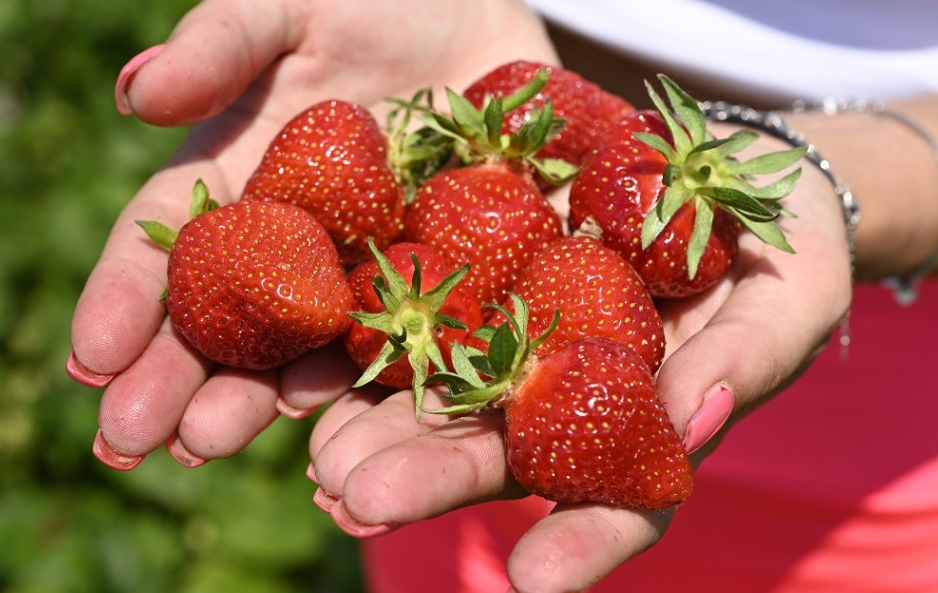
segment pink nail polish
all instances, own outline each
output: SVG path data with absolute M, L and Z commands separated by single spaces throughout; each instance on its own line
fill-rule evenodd
M 77 358 L 74 351 L 70 351 L 69 355 L 66 362 L 66 372 L 72 379 L 81 384 L 89 387 L 98 388 L 106 386 L 114 377 L 114 374 L 101 374 L 93 372 L 82 364 Z
M 160 44 L 149 48 L 138 54 L 129 61 L 125 65 L 120 72 L 115 87 L 115 101 L 118 112 L 123 115 L 129 115 L 133 113 L 127 97 L 127 92 L 129 84 L 132 78 L 140 68 L 163 50 L 166 44 Z
M 167 450 L 174 459 L 181 464 L 187 467 L 193 468 L 198 467 L 206 463 L 206 460 L 188 450 L 182 443 L 177 434 L 175 434 L 166 441 Z
M 315 410 L 315 408 L 309 409 L 301 409 L 291 406 L 284 401 L 283 398 L 278 398 L 276 402 L 276 408 L 280 414 L 291 419 L 298 420 L 306 417 L 312 414 Z
M 316 505 L 325 512 L 330 513 L 335 505 L 340 499 L 327 493 L 326 493 L 324 489 L 319 487 L 314 494 L 313 500 Z
M 346 533 L 354 537 L 361 538 L 371 537 L 384 534 L 390 532 L 393 528 L 388 525 L 365 525 L 360 523 L 354 519 L 347 513 L 343 502 L 340 498 L 333 506 L 331 511 L 331 515 L 336 525 Z
M 714 386 L 706 396 L 700 409 L 691 417 L 686 427 L 683 443 L 688 454 L 693 453 L 709 441 L 723 426 L 733 411 L 735 395 L 727 383 L 721 382 Z
M 141 463 L 146 455 L 126 455 L 116 452 L 107 442 L 104 438 L 100 428 L 96 435 L 93 446 L 93 453 L 101 462 L 110 467 L 117 470 L 126 471 L 131 470 Z

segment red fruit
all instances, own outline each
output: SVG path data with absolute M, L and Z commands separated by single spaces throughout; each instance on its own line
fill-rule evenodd
M 781 172 L 802 157 L 804 148 L 763 154 L 744 162 L 734 156 L 758 138 L 755 132 L 741 129 L 724 139 L 715 139 L 708 130 L 706 119 L 697 102 L 666 77 L 660 75 L 670 106 L 649 86 L 649 94 L 658 111 L 625 115 L 619 124 L 613 126 L 587 161 L 570 190 L 571 224 L 575 227 L 589 220 L 599 225 L 603 241 L 621 252 L 640 273 L 654 296 L 679 297 L 697 293 L 716 283 L 731 266 L 738 251 L 737 237 L 741 223 L 766 243 L 788 252 L 794 252 L 774 220 L 785 211 L 778 202 L 793 189 L 801 170 L 797 169 L 767 186 L 755 187 L 751 182 L 757 175 Z
M 533 338 L 545 332 L 552 324 L 556 310 L 560 311 L 559 323 L 536 351 L 541 357 L 575 340 L 586 337 L 606 337 L 628 345 L 638 353 L 653 372 L 659 367 L 664 355 L 665 344 L 662 320 L 649 293 L 637 272 L 615 251 L 590 237 L 570 236 L 554 241 L 527 265 L 512 288 L 512 292 L 524 300 L 529 308 L 528 335 Z M 505 309 L 512 310 L 510 299 L 504 303 Z
M 404 205 L 404 195 L 388 160 L 388 140 L 371 114 L 363 107 L 343 101 L 333 100 L 316 104 L 293 118 L 271 143 L 261 162 L 248 181 L 241 199 L 285 202 L 300 206 L 312 213 L 326 228 L 334 241 L 344 263 L 352 265 L 370 258 L 367 242 L 371 238 L 380 249 L 389 246 L 401 234 Z
M 515 173 L 506 165 L 475 164 L 436 174 L 420 189 L 405 215 L 405 239 L 430 245 L 454 267 L 470 264 L 471 268 L 465 282 L 483 303 L 502 301 L 522 268 L 541 250 L 563 233 L 560 219 L 541 193 L 528 178 Z
M 322 225 L 304 209 L 288 204 L 245 201 L 227 205 L 198 215 L 181 228 L 171 248 L 168 264 L 167 309 L 174 326 L 194 347 L 210 359 L 226 365 L 251 369 L 267 369 L 277 367 L 340 336 L 351 324 L 350 312 L 352 297 L 336 249 Z
M 572 228 L 577 228 L 590 218 L 600 227 L 602 242 L 620 253 L 639 273 L 653 295 L 660 297 L 678 297 L 691 295 L 709 287 L 725 274 L 736 258 L 740 224 L 734 216 L 720 208 L 715 208 L 712 231 L 693 279 L 689 278 L 687 262 L 687 249 L 693 230 L 696 208 L 693 202 L 684 203 L 659 236 L 647 249 L 642 249 L 642 222 L 661 199 L 667 187 L 662 178 L 669 161 L 660 152 L 635 138 L 635 132 L 656 134 L 672 143 L 671 135 L 660 115 L 655 111 L 643 110 L 627 115 L 609 129 L 600 144 L 591 153 L 570 189 L 570 222 Z
M 380 323 L 371 325 L 353 324 L 344 337 L 344 344 L 351 357 L 364 371 L 388 353 L 389 337 L 403 336 L 407 357 L 402 350 L 395 353 L 398 357 L 382 368 L 374 378 L 378 383 L 399 389 L 412 388 L 415 377 L 414 365 L 423 365 L 421 384 L 429 372 L 437 370 L 431 360 L 430 348 L 438 349 L 443 359 L 443 369 L 449 365 L 451 343 L 457 341 L 466 344 L 480 343 L 470 334 L 483 325 L 482 307 L 478 301 L 464 286 L 457 284 L 446 288 L 442 295 L 434 291 L 450 279 L 456 269 L 430 247 L 417 243 L 402 242 L 389 246 L 382 255 L 406 285 L 390 298 L 380 295 L 374 284 L 375 277 L 382 274 L 378 261 L 363 262 L 347 276 L 358 310 L 352 317 L 361 318 L 360 313 L 387 314 L 383 316 L 373 315 Z M 396 279 L 384 279 L 391 291 L 398 287 Z M 419 262 L 419 274 L 416 286 L 414 280 L 416 266 L 413 257 Z M 454 327 L 450 320 L 457 320 L 462 327 Z M 414 359 L 423 356 L 422 362 Z
M 486 95 L 509 95 L 530 83 L 540 69 L 549 70 L 549 81 L 536 96 L 520 107 L 508 113 L 502 128 L 503 133 L 511 134 L 517 131 L 530 119 L 532 110 L 541 108 L 548 98 L 552 101 L 555 116 L 566 120 L 562 130 L 537 153 L 538 158 L 558 158 L 578 166 L 608 125 L 635 108 L 623 99 L 605 90 L 574 72 L 561 67 L 526 61 L 515 61 L 498 67 L 469 86 L 462 94 L 477 107 L 482 106 Z
M 507 451 L 508 463 L 513 475 L 529 491 L 554 501 L 570 504 L 589 502 L 626 508 L 665 509 L 679 504 L 691 493 L 692 472 L 681 440 L 657 397 L 651 372 L 639 356 L 628 346 L 605 338 L 585 338 L 569 344 L 549 355 L 531 360 L 520 381 L 513 385 L 505 402 Z

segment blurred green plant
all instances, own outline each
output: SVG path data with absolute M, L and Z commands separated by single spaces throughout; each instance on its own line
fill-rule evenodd
M 141 49 L 162 41 L 193 1 L 117 2 L 110 0 L 3 0 L 0 4 L 0 440 L 0 590 L 10 593 L 153 592 L 279 592 L 350 593 L 362 590 L 354 544 L 311 502 L 312 486 L 304 475 L 310 421 L 279 420 L 241 455 L 194 470 L 183 468 L 162 451 L 149 456 L 135 471 L 123 473 L 106 468 L 92 457 L 91 444 L 95 434 L 98 392 L 73 384 L 64 374 L 72 309 L 121 207 L 180 142 L 186 130 L 155 128 L 115 113 L 112 88 L 119 68 Z

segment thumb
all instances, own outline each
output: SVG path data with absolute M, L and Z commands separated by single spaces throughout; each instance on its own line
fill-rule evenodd
M 256 78 L 278 58 L 300 42 L 294 38 L 299 28 L 290 25 L 297 22 L 301 15 L 290 14 L 290 9 L 295 3 L 230 2 L 222 0 L 206 0 L 195 7 L 183 17 L 165 44 L 154 46 L 142 52 L 128 62 L 121 71 L 115 86 L 115 95 L 118 111 L 125 115 L 134 114 L 148 123 L 163 126 L 188 125 L 214 116 L 234 102 Z

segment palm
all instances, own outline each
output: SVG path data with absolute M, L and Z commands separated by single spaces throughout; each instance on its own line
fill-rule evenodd
M 158 125 L 195 124 L 189 137 L 168 164 L 150 179 L 121 214 L 77 307 L 72 330 L 74 358 L 88 372 L 114 377 L 102 399 L 100 417 L 102 436 L 112 448 L 128 456 L 142 456 L 174 438 L 190 452 L 207 459 L 237 453 L 281 410 L 299 415 L 347 390 L 355 370 L 335 362 L 337 354 L 329 348 L 279 372 L 249 373 L 215 367 L 192 351 L 172 330 L 159 299 L 165 283 L 165 253 L 147 244 L 133 220 L 158 220 L 176 229 L 186 221 L 188 197 L 195 179 L 204 179 L 217 202 L 234 201 L 267 146 L 285 121 L 314 102 L 338 97 L 374 108 L 379 118 L 385 97 L 407 97 L 426 85 L 461 87 L 499 63 L 517 57 L 551 60 L 555 57 L 540 23 L 519 3 L 488 2 L 468 8 L 463 2 L 362 3 L 284 1 L 273 5 L 209 0 L 196 7 L 176 28 L 165 50 L 135 76 L 128 98 L 139 118 Z

